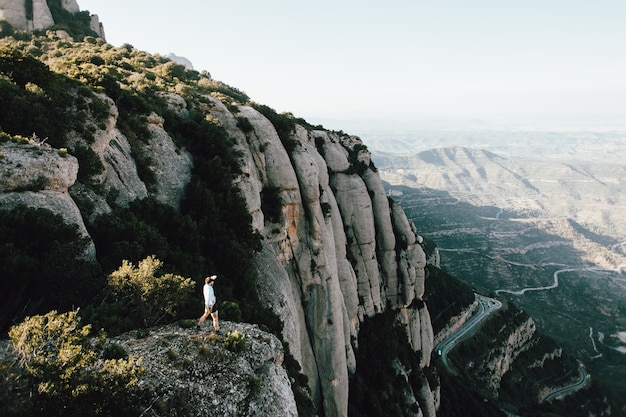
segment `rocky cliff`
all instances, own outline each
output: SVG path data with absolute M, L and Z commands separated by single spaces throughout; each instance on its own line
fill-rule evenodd
M 45 29 L 59 23 L 55 21 L 47 0 L 30 0 L 26 1 L 20 0 L 0 0 L 0 20 L 5 20 L 16 29 L 32 31 Z M 60 0 L 59 2 L 62 9 L 70 13 L 75 14 L 80 12 L 80 8 L 76 0 Z M 105 38 L 104 29 L 97 15 L 91 15 L 90 28 L 100 37 Z
M 423 304 L 415 303 L 423 295 L 425 258 L 423 250 L 416 242 L 416 234 L 400 208 L 389 204 L 378 175 L 370 163 L 369 154 L 358 138 L 317 129 L 310 130 L 298 125 L 290 139 L 290 152 L 286 149 L 272 124 L 255 109 L 238 105 L 233 113 L 222 103 L 214 99 L 211 114 L 219 119 L 237 141 L 243 155 L 244 174 L 241 178 L 241 187 L 254 221 L 254 226 L 265 238 L 264 247 L 259 264 L 280 271 L 279 276 L 265 279 L 266 274 L 260 273 L 267 305 L 276 306 L 276 298 L 294 301 L 277 311 L 289 330 L 283 334 L 295 356 L 304 366 L 315 397 L 322 396 L 327 415 L 347 415 L 348 376 L 356 367 L 351 341 L 356 338 L 360 322 L 366 317 L 382 312 L 387 308 L 397 309 L 405 325 L 414 350 L 421 353 L 422 366 L 428 366 L 433 346 L 433 335 L 429 312 Z M 273 191 L 281 206 L 280 216 L 271 220 L 263 213 L 260 197 L 264 189 Z M 248 119 L 252 129 L 245 133 L 237 129 L 237 117 Z
M 238 103 L 228 97 L 208 94 L 190 108 L 191 101 L 174 91 L 162 94 L 168 110 L 184 118 L 191 112 L 204 112 L 204 118 L 226 130 L 240 156 L 241 173 L 236 180 L 252 220 L 252 228 L 262 236 L 261 247 L 254 260 L 258 273 L 257 289 L 262 302 L 276 313 L 284 324 L 283 337 L 308 380 L 313 399 L 328 417 L 348 415 L 349 378 L 359 366 L 354 353 L 361 323 L 368 318 L 390 310 L 395 311 L 422 366 L 429 367 L 434 337 L 429 312 L 423 301 L 426 257 L 417 237 L 417 232 L 399 205 L 388 199 L 368 151 L 359 138 L 311 126 L 288 115 L 280 115 L 290 120 L 291 129 L 282 130 L 255 107 Z M 70 145 L 84 144 L 96 155 L 103 167 L 102 172 L 85 181 L 76 181 L 79 167 L 75 158 L 36 139 L 3 143 L 1 148 L 0 173 L 3 178 L 0 194 L 1 208 L 9 210 L 19 204 L 46 208 L 62 214 L 67 222 L 77 225 L 86 236 L 85 220 L 149 196 L 177 209 L 190 179 L 194 158 L 165 130 L 163 116 L 154 112 L 145 117 L 146 136 L 140 140 L 127 137 L 120 126 L 120 113 L 114 100 L 100 93 L 99 98 L 106 108 L 99 122 L 83 120 L 91 133 L 89 141 L 75 131 L 68 135 Z M 417 392 L 419 415 L 435 416 L 435 394 L 424 377 Z M 74 199 L 90 200 L 91 211 L 81 213 Z M 149 183 L 140 173 L 151 172 Z

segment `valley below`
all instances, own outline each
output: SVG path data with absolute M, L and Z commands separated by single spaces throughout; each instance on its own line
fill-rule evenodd
M 482 293 L 510 300 L 526 311 L 535 319 L 539 331 L 553 338 L 570 353 L 582 361 L 593 377 L 621 396 L 626 396 L 626 218 L 626 164 L 618 164 L 618 157 L 611 162 L 597 162 L 586 160 L 513 159 L 480 149 L 449 146 L 408 155 L 374 153 L 374 161 L 383 179 L 389 196 L 400 203 L 420 234 L 436 242 L 441 256 L 441 266 Z M 622 148 L 611 153 L 626 155 Z

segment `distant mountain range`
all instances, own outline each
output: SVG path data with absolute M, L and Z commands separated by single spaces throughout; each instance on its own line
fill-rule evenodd
M 626 162 L 618 163 L 602 160 L 596 162 L 580 161 L 552 161 L 544 159 L 554 145 L 549 141 L 547 151 L 537 151 L 537 160 L 503 157 L 486 150 L 461 147 L 438 148 L 408 155 L 374 152 L 373 160 L 381 172 L 382 178 L 392 184 L 400 184 L 412 187 L 426 187 L 438 190 L 444 190 L 462 201 L 479 206 L 491 206 L 523 216 L 559 218 L 570 218 L 592 231 L 606 237 L 609 242 L 616 243 L 626 236 L 626 219 L 623 215 L 626 208 Z
M 463 128 L 455 129 L 421 129 L 405 128 L 378 130 L 368 129 L 357 131 L 364 142 L 374 153 L 387 153 L 408 155 L 431 149 L 459 146 L 490 151 L 506 158 L 557 161 L 581 161 L 616 164 L 622 163 L 626 152 L 626 128 L 615 127 L 602 129 L 556 130 L 534 130 L 488 129 L 484 128 L 472 129 Z
M 583 161 L 584 152 L 577 153 L 567 162 L 565 152 L 557 160 L 549 160 L 558 143 L 567 144 L 566 136 L 557 136 L 542 148 L 537 142 L 536 159 L 505 157 L 487 150 L 462 147 L 437 148 L 406 155 L 375 152 L 373 158 L 383 180 L 387 182 L 386 191 L 402 204 L 409 219 L 415 222 L 418 232 L 438 243 L 442 267 L 484 293 L 496 294 L 513 301 L 532 315 L 541 331 L 552 336 L 604 381 L 625 381 L 624 365 L 626 361 L 621 336 L 626 328 L 626 278 L 623 271 L 626 266 L 626 163 L 619 160 L 625 154 L 617 144 L 597 144 L 597 155 L 609 154 L 612 145 L 615 153 L 609 160 Z M 626 392 L 626 384 L 610 384 L 622 397 Z M 580 149 L 591 149 L 594 142 L 584 142 Z

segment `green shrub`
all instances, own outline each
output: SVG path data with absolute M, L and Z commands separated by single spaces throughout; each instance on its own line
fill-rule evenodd
M 109 359 L 128 359 L 128 354 L 124 348 L 124 347 L 116 343 L 107 343 L 102 352 L 102 358 L 106 360 Z
M 245 335 L 240 332 L 235 330 L 236 331 L 229 332 L 226 336 L 224 340 L 225 347 L 229 350 L 233 352 L 240 352 L 244 349 L 246 340 L 245 339 Z
M 25 0 L 24 3 L 25 13 L 27 21 L 28 20 L 33 20 L 33 0 Z
M 167 358 L 171 361 L 176 361 L 174 360 L 178 359 L 179 355 L 177 352 L 171 349 L 166 350 L 166 354 Z
M 197 320 L 193 319 L 183 319 L 178 321 L 179 326 L 184 329 L 190 329 L 195 327 L 197 323 Z
M 100 175 L 104 170 L 104 166 L 98 155 L 93 151 L 91 147 L 80 144 L 70 151 L 78 160 L 79 164 L 78 179 L 83 181 L 89 183 L 92 177 Z
M 84 259 L 83 255 L 90 242 L 82 236 L 76 225 L 67 225 L 62 217 L 46 209 L 18 206 L 11 210 L 0 210 L 0 275 L 4 285 L 0 293 L 0 329 L 5 332 L 10 324 L 21 321 L 25 315 L 41 314 L 54 309 L 69 309 L 73 306 L 82 306 L 90 302 L 103 286 L 100 268 L 97 263 Z
M 264 215 L 269 221 L 273 223 L 279 223 L 282 217 L 282 203 L 278 187 L 267 187 L 267 186 L 262 189 L 261 194 L 261 209 Z
M 253 126 L 247 117 L 238 117 L 237 120 L 237 127 L 245 134 L 247 134 L 253 131 Z
M 242 322 L 241 310 L 237 302 L 229 301 L 224 301 L 220 303 L 220 317 L 230 321 L 238 322 Z
M 103 333 L 94 341 L 88 338 L 90 326 L 80 326 L 80 320 L 75 311 L 62 314 L 52 311 L 45 315 L 30 317 L 20 324 L 11 328 L 9 335 L 25 369 L 32 377 L 37 388 L 33 391 L 35 407 L 39 414 L 48 416 L 57 415 L 121 415 L 136 410 L 135 399 L 139 392 L 138 382 L 144 370 L 140 365 L 141 360 L 136 358 L 98 360 L 104 337 Z
M 153 326 L 167 320 L 171 320 L 177 317 L 179 313 L 190 301 L 195 286 L 191 279 L 172 274 L 157 275 L 158 270 L 162 267 L 163 263 L 151 255 L 143 260 L 136 266 L 124 259 L 121 267 L 109 275 L 107 291 L 118 302 L 133 316 L 147 327 Z
M 14 35 L 15 31 L 11 24 L 8 21 L 4 20 L 0 20 L 0 38 L 12 36 Z
M 249 396 L 252 397 L 256 396 L 260 393 L 261 383 L 261 378 L 255 375 L 250 375 L 249 380 L 249 390 L 250 392 Z
M 273 109 L 265 105 L 253 103 L 254 108 L 266 117 L 273 125 L 283 145 L 289 154 L 290 153 L 295 150 L 298 145 L 298 141 L 291 137 L 295 133 L 296 121 L 292 113 L 283 113 L 279 114 Z
M 0 107 L 2 111 L 0 115 L 0 125 L 4 132 L 14 136 L 19 135 L 25 137 L 29 137 L 35 132 L 42 137 L 50 138 L 48 143 L 57 148 L 65 146 L 65 136 L 68 130 L 66 124 L 57 122 L 68 118 L 64 109 L 56 104 L 49 96 L 34 93 L 0 77 Z

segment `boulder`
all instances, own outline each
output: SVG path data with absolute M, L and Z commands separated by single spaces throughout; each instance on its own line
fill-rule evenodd
M 62 151 L 40 143 L 23 144 L 11 142 L 0 143 L 0 192 L 51 190 L 61 192 L 67 192 L 68 188 L 76 181 L 78 170 L 78 162 L 76 158 Z

